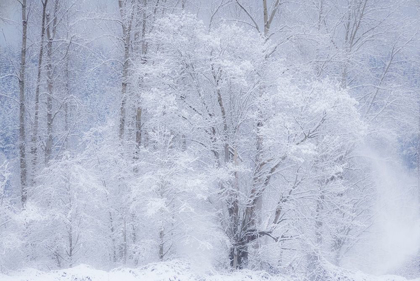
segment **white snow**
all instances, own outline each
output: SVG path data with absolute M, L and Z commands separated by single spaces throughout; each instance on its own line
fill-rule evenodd
M 137 268 L 120 268 L 114 269 L 109 272 L 95 269 L 87 265 L 81 265 L 68 269 L 57 270 L 49 272 L 45 272 L 34 269 L 27 269 L 5 275 L 0 273 L 0 281 L 140 281 L 223 281 L 246 281 L 250 280 L 255 281 L 296 281 L 305 280 L 303 276 L 293 276 L 273 275 L 260 271 L 242 270 L 238 271 L 221 273 L 211 270 L 203 273 L 194 271 L 189 263 L 180 260 L 168 261 L 170 262 L 153 263 Z M 368 281 L 404 281 L 409 280 L 399 276 L 388 275 L 380 276 L 368 275 L 361 272 L 353 272 L 346 270 L 332 267 L 325 280 Z M 420 279 L 414 279 L 411 281 L 420 281 Z

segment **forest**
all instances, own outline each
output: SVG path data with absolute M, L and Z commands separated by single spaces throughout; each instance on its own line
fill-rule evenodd
M 0 0 L 0 280 L 11 280 L 20 274 L 29 280 L 106 280 L 103 274 L 114 274 L 113 280 L 379 280 L 404 280 L 420 277 L 420 1 L 414 0 Z

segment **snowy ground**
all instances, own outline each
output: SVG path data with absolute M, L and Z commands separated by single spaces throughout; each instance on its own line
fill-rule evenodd
M 109 272 L 94 269 L 86 265 L 82 265 L 69 269 L 48 272 L 44 272 L 32 269 L 28 269 L 17 272 L 13 274 L 5 275 L 0 274 L 0 281 L 137 281 L 141 280 L 148 281 L 188 281 L 192 280 L 203 281 L 246 281 L 250 280 L 255 281 L 268 281 L 272 280 L 281 281 L 290 281 L 304 280 L 303 278 L 282 276 L 273 276 L 263 272 L 258 272 L 245 270 L 222 274 L 214 272 L 199 272 L 193 269 L 186 263 L 179 261 L 174 261 L 170 262 L 152 264 L 136 269 L 125 268 L 115 269 Z M 338 271 L 337 269 L 326 278 L 326 280 L 365 281 L 406 281 L 407 279 L 397 276 L 378 276 L 368 275 L 358 272 Z M 420 279 L 415 280 L 420 281 Z

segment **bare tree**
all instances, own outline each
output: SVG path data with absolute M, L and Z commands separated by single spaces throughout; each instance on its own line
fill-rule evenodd
M 38 142 L 39 120 L 39 113 L 40 95 L 41 79 L 43 64 L 44 44 L 45 30 L 46 16 L 46 12 L 48 0 L 44 0 L 46 1 L 41 1 L 42 5 L 42 17 L 41 34 L 40 47 L 38 59 L 37 78 L 35 93 L 35 102 L 34 117 L 34 121 L 32 135 L 32 146 L 31 150 L 32 158 L 32 174 L 31 176 L 33 186 L 35 183 L 36 172 L 38 167 L 37 158 L 38 160 Z
M 131 62 L 131 36 L 134 16 L 135 12 L 135 8 L 132 1 L 126 0 L 118 0 L 119 9 L 121 18 L 122 36 L 124 55 L 122 65 L 121 100 L 120 113 L 119 137 L 123 141 L 126 123 L 126 113 L 127 93 L 129 81 L 129 73 Z
M 20 69 L 19 76 L 19 88 L 20 92 L 19 97 L 19 105 L 20 103 L 19 112 L 19 152 L 20 170 L 21 200 L 22 206 L 24 209 L 26 204 L 27 198 L 27 163 L 26 146 L 25 117 L 26 113 L 25 102 L 25 85 L 26 81 L 25 77 L 26 67 L 27 37 L 28 22 L 27 5 L 26 0 L 22 0 L 21 3 L 22 34 L 21 55 Z
M 46 120 L 47 124 L 47 137 L 45 149 L 45 160 L 46 166 L 51 158 L 53 142 L 53 123 L 54 119 L 53 112 L 54 85 L 53 76 L 53 43 L 57 28 L 57 15 L 59 4 L 59 0 L 55 0 L 53 13 L 53 18 L 50 22 L 50 17 L 47 12 L 46 19 L 48 23 L 47 28 L 47 35 L 48 39 L 47 46 L 47 66 L 46 64 L 47 72 L 47 89 L 48 93 L 47 98 L 47 116 Z

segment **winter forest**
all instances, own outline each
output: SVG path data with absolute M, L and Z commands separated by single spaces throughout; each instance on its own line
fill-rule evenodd
M 100 280 L 403 280 L 420 277 L 420 2 L 416 0 L 0 0 L 0 280 L 17 280 Z

